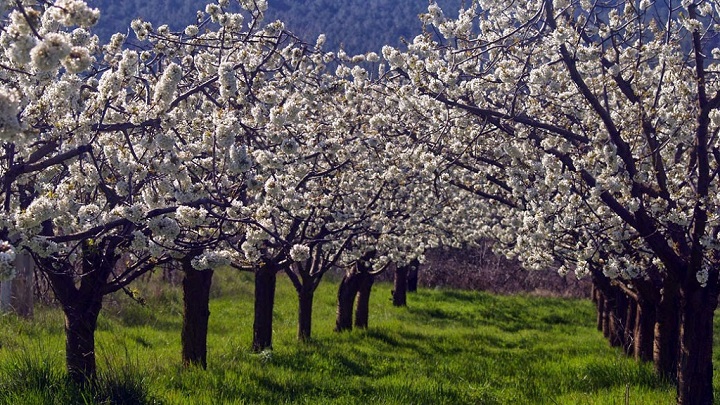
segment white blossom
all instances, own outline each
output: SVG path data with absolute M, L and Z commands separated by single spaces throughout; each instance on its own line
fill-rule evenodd
M 193 258 L 191 264 L 195 270 L 200 270 L 216 269 L 219 267 L 230 265 L 233 260 L 234 256 L 232 253 L 226 250 L 222 250 L 220 251 L 214 251 L 204 252 L 200 255 Z
M 182 68 L 178 65 L 172 62 L 166 69 L 157 84 L 153 98 L 153 102 L 163 109 L 165 109 L 172 99 L 179 83 L 182 78 Z
M 61 62 L 67 71 L 71 73 L 79 73 L 86 70 L 94 63 L 95 59 L 86 47 L 74 46 L 71 49 L 68 55 Z
M 301 262 L 307 260 L 310 256 L 310 249 L 307 245 L 297 244 L 293 245 L 289 253 L 292 260 L 296 262 Z
M 34 67 L 39 71 L 43 72 L 57 69 L 60 65 L 61 60 L 69 55 L 72 50 L 66 35 L 58 33 L 48 33 L 30 52 L 30 56 Z
M 78 26 L 87 28 L 96 24 L 100 16 L 99 9 L 91 8 L 83 1 L 77 0 L 56 0 L 53 6 L 49 9 L 48 14 L 54 19 L 66 26 Z

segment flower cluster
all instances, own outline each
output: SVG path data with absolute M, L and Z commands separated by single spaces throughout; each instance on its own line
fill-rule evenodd
M 96 24 L 100 17 L 100 13 L 98 9 L 90 8 L 84 1 L 76 0 L 57 0 L 50 8 L 47 14 L 51 18 L 66 26 L 78 26 L 87 28 Z
M 235 258 L 235 255 L 231 252 L 227 250 L 222 250 L 220 251 L 207 251 L 192 259 L 191 264 L 194 269 L 199 270 L 213 270 L 221 267 L 230 265 Z
M 310 256 L 310 248 L 306 245 L 297 244 L 292 246 L 289 254 L 291 259 L 296 262 L 301 262 L 307 260 Z
M 38 71 L 43 72 L 51 71 L 59 68 L 61 60 L 70 55 L 71 50 L 71 46 L 66 35 L 59 33 L 48 33 L 43 40 L 36 45 L 30 52 L 31 61 L 33 65 Z
M 172 62 L 166 69 L 157 84 L 155 90 L 153 97 L 153 102 L 161 109 L 165 109 L 172 100 L 172 98 L 182 77 L 182 68 L 178 65 Z

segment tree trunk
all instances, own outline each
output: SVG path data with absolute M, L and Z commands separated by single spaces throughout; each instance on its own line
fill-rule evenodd
M 252 351 L 259 352 L 268 349 L 272 349 L 272 327 L 277 267 L 272 263 L 268 263 L 255 270 L 254 314 L 253 335 Z
M 685 281 L 681 294 L 680 353 L 679 351 L 677 397 L 679 405 L 711 405 L 713 401 L 713 371 L 712 358 L 713 324 L 714 312 L 717 306 L 717 293 L 710 287 L 704 288 L 699 286 L 696 280 Z
M 4 313 L 8 313 L 12 312 L 12 302 L 11 304 L 12 296 L 12 290 L 13 280 L 9 279 L 4 281 L 0 282 L 0 310 Z
M 20 250 L 17 254 L 14 265 L 17 270 L 15 278 L 0 283 L 0 311 L 5 312 L 11 312 L 27 319 L 32 318 L 33 314 L 33 291 L 35 272 L 35 263 L 29 253 L 24 250 Z
M 418 284 L 419 260 L 413 260 L 409 266 L 407 278 L 407 292 L 416 292 L 417 290 Z
M 367 272 L 362 272 L 360 275 L 359 284 L 356 299 L 355 328 L 366 329 L 368 328 L 369 313 L 369 303 L 371 291 L 374 281 L 374 276 Z
M 11 302 L 12 310 L 18 315 L 24 318 L 32 318 L 34 311 L 34 296 L 33 292 L 35 263 L 30 254 L 23 250 L 19 252 L 15 262 L 17 269 L 17 275 L 12 283 L 12 292 Z
M 602 328 L 603 336 L 610 341 L 612 319 L 611 314 L 613 311 L 613 307 L 615 304 L 614 298 L 609 294 L 605 294 L 604 306 L 602 316 Z
M 637 303 L 634 339 L 634 356 L 637 361 L 653 361 L 653 351 L 654 331 L 656 316 L 656 304 L 647 301 L 641 298 Z
M 610 319 L 609 340 L 612 347 L 623 347 L 625 343 L 624 340 L 624 334 L 625 328 L 624 324 L 626 316 L 627 306 L 627 297 L 616 287 L 614 287 L 612 292 L 614 299 L 612 310 L 609 315 Z
M 394 284 L 394 288 L 392 294 L 393 301 L 393 305 L 397 307 L 406 306 L 407 302 L 408 274 L 408 266 L 398 266 L 395 271 Z
M 680 304 L 678 286 L 670 281 L 663 284 L 662 296 L 656 310 L 656 318 L 654 335 L 653 358 L 655 372 L 660 376 L 674 382 L 677 381 L 677 370 L 679 346 L 679 302 Z
M 69 375 L 74 382 L 80 385 L 84 385 L 96 378 L 96 368 L 94 335 L 97 325 L 97 319 L 102 306 L 102 300 L 100 296 L 90 301 L 82 301 L 78 300 L 71 305 L 62 305 L 65 317 L 66 351 L 66 366 Z
M 609 279 L 599 271 L 595 270 L 593 272 L 593 282 L 601 298 L 598 304 L 598 327 L 602 332 L 604 337 L 610 340 L 612 329 L 612 318 L 611 314 L 615 311 L 616 299 L 615 289 L 611 285 Z
M 634 337 L 637 312 L 637 302 L 631 297 L 626 296 L 626 316 L 623 323 L 624 334 L 623 339 L 623 346 L 625 353 L 629 356 L 634 356 L 635 335 Z
M 213 271 L 209 270 L 197 271 L 191 265 L 187 259 L 183 264 L 184 276 L 182 283 L 183 289 L 184 313 L 181 337 L 182 345 L 182 361 L 184 366 L 195 365 L 200 365 L 203 369 L 207 368 L 207 341 L 208 325 L 210 313 L 209 308 L 210 290 L 212 281 Z
M 359 286 L 358 273 L 353 269 L 351 270 L 347 270 L 339 286 L 338 293 L 337 314 L 335 331 L 339 332 L 352 329 L 353 308 L 356 294 L 357 294 Z
M 604 331 L 603 327 L 605 311 L 606 302 L 605 301 L 605 295 L 597 288 L 595 291 L 597 302 L 597 331 Z
M 298 320 L 298 340 L 302 341 L 306 341 L 311 338 L 312 322 L 312 310 L 314 294 L 314 289 L 311 283 L 306 282 L 298 292 L 299 305 Z
M 82 386 L 96 379 L 96 368 L 94 335 L 97 325 L 98 316 L 102 307 L 102 298 L 107 292 L 107 281 L 119 257 L 115 255 L 116 241 L 105 245 L 93 243 L 88 240 L 82 240 L 79 263 L 73 263 L 46 259 L 42 267 L 56 297 L 61 304 L 65 317 L 66 353 L 66 366 L 70 379 Z M 44 235 L 52 235 L 48 220 L 42 224 Z

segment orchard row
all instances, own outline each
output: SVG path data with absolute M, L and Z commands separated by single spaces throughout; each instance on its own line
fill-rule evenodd
M 118 33 L 103 45 L 91 31 L 100 14 L 80 0 L 0 2 L 6 11 L 0 41 L 0 110 L 2 223 L 0 273 L 11 279 L 17 257 L 29 254 L 49 281 L 66 314 L 68 372 L 80 383 L 95 374 L 94 331 L 103 296 L 123 289 L 155 266 L 170 265 L 184 269 L 186 295 L 205 303 L 213 268 L 231 266 L 256 272 L 256 350 L 271 345 L 267 329 L 277 271 L 287 272 L 299 292 L 301 307 L 300 338 L 309 338 L 312 294 L 327 270 L 343 266 L 349 275 L 371 274 L 391 265 L 403 268 L 421 259 L 428 248 L 494 240 L 497 252 L 518 260 L 528 269 L 552 267 L 590 277 L 607 299 L 611 286 L 649 307 L 666 306 L 674 317 L 647 314 L 646 323 L 671 322 L 670 357 L 656 363 L 658 372 L 677 380 L 679 404 L 712 403 L 712 321 L 718 298 L 719 255 L 720 91 L 716 24 L 720 19 L 715 1 L 690 0 L 668 6 L 650 1 L 589 2 L 584 0 L 476 1 L 450 20 L 435 3 L 420 17 L 426 29 L 401 49 L 385 46 L 379 54 L 349 55 L 340 49 L 325 49 L 323 35 L 311 43 L 288 32 L 280 21 L 265 22 L 266 0 L 240 0 L 238 5 L 221 0 L 198 12 L 196 23 L 179 32 L 137 20 L 132 23 L 133 39 Z M 185 361 L 205 363 L 202 338 L 197 348 L 185 347 Z M 207 323 L 206 306 L 187 318 L 183 330 Z

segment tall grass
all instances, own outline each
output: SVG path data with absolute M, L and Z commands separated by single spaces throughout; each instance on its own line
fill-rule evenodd
M 34 321 L 24 321 L 11 316 L 0 317 L 0 404 L 128 403 L 193 404 L 281 404 L 286 403 L 351 404 L 624 404 L 628 396 L 630 404 L 669 404 L 674 402 L 674 388 L 655 378 L 649 365 L 628 360 L 619 350 L 611 348 L 594 327 L 594 310 L 588 301 L 517 296 L 507 297 L 475 292 L 424 290 L 409 296 L 409 308 L 393 308 L 388 284 L 374 286 L 369 330 L 333 333 L 336 283 L 322 283 L 316 297 L 312 340 L 304 344 L 295 341 L 297 301 L 291 284 L 283 277 L 279 278 L 274 323 L 274 350 L 257 354 L 250 352 L 252 320 L 252 281 L 249 275 L 227 271 L 217 271 L 213 289 L 208 344 L 208 370 L 182 367 L 180 357 L 181 296 L 179 290 L 153 282 L 136 285 L 149 304 L 143 307 L 119 295 L 108 301 L 100 319 L 97 342 L 100 375 L 97 385 L 83 389 L 70 385 L 63 370 L 62 316 L 57 309 L 40 308 Z
M 0 369 L 0 402 L 7 404 L 140 404 L 160 403 L 160 401 L 152 397 L 148 391 L 149 387 L 138 372 L 139 368 L 128 363 L 118 364 L 116 359 L 114 365 L 105 368 L 91 385 L 83 387 L 74 384 L 65 373 L 56 356 L 51 356 L 41 351 L 22 350 L 15 353 L 10 354 Z

